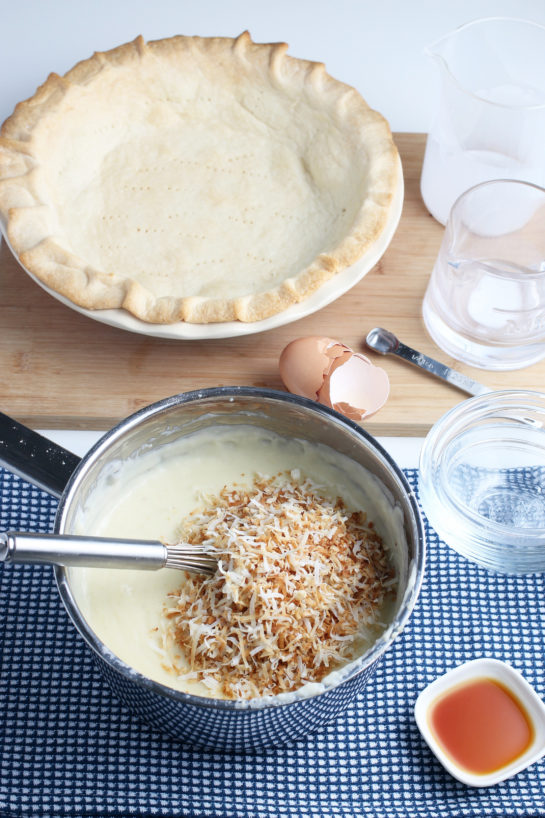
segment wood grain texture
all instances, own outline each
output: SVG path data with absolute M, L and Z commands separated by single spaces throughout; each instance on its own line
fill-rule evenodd
M 334 337 L 356 350 L 363 351 L 366 333 L 376 325 L 390 329 L 407 344 L 494 388 L 545 389 L 545 361 L 515 373 L 490 373 L 464 366 L 445 355 L 427 336 L 421 316 L 421 303 L 443 233 L 443 228 L 429 215 L 420 197 L 419 182 L 425 139 L 423 134 L 396 134 L 396 140 L 402 158 L 405 180 L 405 201 L 400 225 L 388 250 L 378 264 L 352 290 L 314 315 L 277 329 L 242 338 L 204 341 L 173 341 L 146 337 L 102 325 L 62 305 L 36 285 L 17 263 L 3 241 L 0 250 L 0 357 L 3 376 L 0 385 L 0 410 L 35 428 L 107 429 L 123 417 L 152 402 L 182 391 L 221 385 L 249 385 L 283 389 L 278 372 L 278 358 L 285 345 L 294 338 L 314 334 Z M 386 406 L 363 425 L 374 435 L 423 435 L 446 410 L 463 400 L 464 394 L 398 359 L 365 353 L 389 372 L 392 393 Z

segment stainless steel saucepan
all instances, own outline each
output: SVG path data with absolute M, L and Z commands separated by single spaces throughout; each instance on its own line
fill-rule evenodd
M 320 404 L 284 392 L 244 387 L 221 387 L 180 394 L 154 404 L 125 419 L 103 437 L 82 460 L 5 416 L 0 417 L 0 463 L 59 498 L 54 532 L 61 534 L 74 533 L 76 519 L 81 509 L 93 503 L 93 494 L 100 479 L 115 471 L 128 458 L 137 458 L 155 448 L 167 446 L 182 436 L 219 425 L 254 425 L 290 438 L 322 443 L 359 463 L 378 479 L 391 502 L 401 510 L 406 541 L 401 561 L 400 590 L 392 624 L 380 639 L 344 674 L 320 691 L 299 696 L 239 701 L 210 699 L 177 691 L 145 677 L 112 654 L 88 625 L 79 607 L 70 578 L 70 570 L 59 566 L 54 569 L 61 598 L 76 628 L 92 650 L 102 672 L 116 694 L 135 713 L 160 730 L 195 746 L 226 751 L 249 751 L 290 742 L 316 731 L 340 714 L 364 686 L 382 656 L 406 624 L 418 596 L 424 567 L 424 535 L 416 499 L 403 473 L 379 444 L 358 425 Z

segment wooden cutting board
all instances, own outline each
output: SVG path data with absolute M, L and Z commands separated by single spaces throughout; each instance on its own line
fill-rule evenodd
M 426 334 L 421 315 L 421 303 L 443 233 L 443 228 L 429 215 L 420 197 L 419 181 L 426 136 L 419 134 L 396 134 L 396 141 L 402 158 L 405 180 L 405 202 L 399 228 L 382 260 L 348 293 L 313 315 L 278 329 L 241 338 L 204 341 L 174 341 L 146 337 L 103 325 L 64 306 L 41 289 L 20 267 L 3 241 L 0 250 L 0 359 L 1 365 L 0 410 L 35 428 L 108 429 L 123 417 L 152 402 L 182 391 L 221 385 L 249 385 L 282 389 L 277 363 L 281 351 L 291 339 L 308 335 L 328 335 L 359 351 L 365 351 L 364 338 L 371 327 L 382 326 L 396 333 L 405 343 L 495 388 L 545 389 L 545 361 L 515 373 L 489 373 L 461 365 L 439 350 Z M 423 436 L 443 413 L 466 397 L 462 392 L 401 361 L 367 352 L 374 362 L 388 370 L 392 392 L 386 407 L 363 424 L 371 434 Z

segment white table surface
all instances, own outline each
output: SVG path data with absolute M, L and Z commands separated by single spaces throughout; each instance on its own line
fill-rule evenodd
M 20 0 L 16 3 L 1 0 L 0 99 L 0 122 L 8 117 L 17 102 L 30 96 L 52 70 L 61 74 L 96 50 L 106 50 L 142 34 L 148 40 L 177 34 L 235 36 L 247 28 L 256 42 L 286 41 L 293 56 L 324 62 L 330 74 L 356 87 L 369 103 L 388 118 L 393 131 L 428 132 L 438 93 L 436 68 L 423 53 L 424 46 L 462 24 L 479 17 L 502 16 L 524 18 L 545 24 L 545 0 L 382 0 L 277 0 L 273 3 L 260 0 L 152 0 Z M 383 444 L 402 467 L 416 466 L 422 440 L 408 438 L 382 439 Z M 99 432 L 44 431 L 45 434 L 81 456 L 99 437 Z

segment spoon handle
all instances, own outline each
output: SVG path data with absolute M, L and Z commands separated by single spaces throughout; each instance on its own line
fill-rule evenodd
M 488 387 L 420 352 L 419 352 L 397 340 L 397 346 L 391 350 L 391 353 L 425 370 L 465 392 L 474 396 L 485 394 L 494 391 Z

